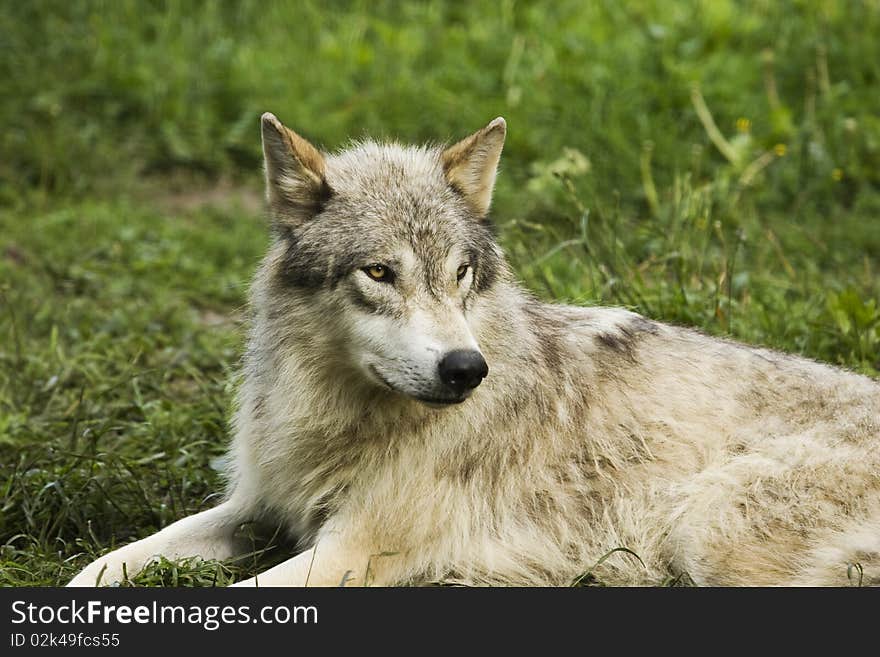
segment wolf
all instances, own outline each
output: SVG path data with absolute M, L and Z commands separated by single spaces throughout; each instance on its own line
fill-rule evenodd
M 298 554 L 237 586 L 399 585 L 447 582 L 469 585 L 568 585 L 585 572 L 604 584 L 657 585 L 685 575 L 699 585 L 815 585 L 880 584 L 880 384 L 870 378 L 802 358 L 670 326 L 622 309 L 540 303 L 519 285 L 495 238 L 488 214 L 506 130 L 502 117 L 451 146 L 409 146 L 365 140 L 334 154 L 323 153 L 268 112 L 261 117 L 266 189 L 273 238 L 250 288 L 251 323 L 236 402 L 224 502 L 95 560 L 71 581 L 74 586 L 109 584 L 137 571 L 157 555 L 229 560 L 245 549 L 236 537 L 241 523 L 260 520 L 280 523 L 297 541 Z

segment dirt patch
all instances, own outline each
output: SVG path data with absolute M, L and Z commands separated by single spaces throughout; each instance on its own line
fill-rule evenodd
M 184 215 L 209 208 L 238 210 L 248 215 L 263 215 L 265 210 L 265 200 L 261 189 L 256 182 L 244 182 L 226 178 L 211 180 L 185 174 L 149 181 L 146 186 L 146 191 L 153 203 L 166 212 Z

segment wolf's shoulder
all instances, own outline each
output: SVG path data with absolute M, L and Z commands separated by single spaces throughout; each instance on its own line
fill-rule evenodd
M 531 303 L 525 306 L 526 317 L 534 328 L 551 332 L 595 337 L 606 336 L 610 339 L 614 337 L 632 337 L 640 335 L 670 335 L 687 330 L 657 321 L 622 307 L 606 306 L 582 306 L 553 303 Z
M 755 370 L 762 370 L 784 378 L 790 376 L 807 380 L 848 382 L 865 387 L 875 393 L 880 392 L 880 382 L 837 365 L 822 362 L 801 354 L 784 351 L 763 345 L 747 343 L 728 335 L 713 335 L 703 329 L 650 318 L 622 307 L 604 306 L 580 306 L 557 304 L 542 304 L 542 308 L 532 312 L 555 319 L 559 328 L 581 344 L 590 344 L 602 350 L 633 356 L 637 349 L 643 356 L 650 352 L 653 361 L 659 359 L 672 367 L 686 364 L 709 369 L 716 367 L 727 368 L 733 376 Z

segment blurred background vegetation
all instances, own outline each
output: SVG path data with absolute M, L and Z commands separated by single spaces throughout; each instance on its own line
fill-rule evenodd
M 233 375 L 242 344 L 241 312 L 248 279 L 267 241 L 260 200 L 259 114 L 266 110 L 328 150 L 365 135 L 409 142 L 455 140 L 502 114 L 510 127 L 493 211 L 502 242 L 524 282 L 544 298 L 587 304 L 621 304 L 653 317 L 818 358 L 876 376 L 880 367 L 880 4 L 875 0 L 456 2 L 220 2 L 121 0 L 114 2 L 0 3 L 0 585 L 61 583 L 99 551 L 151 531 L 208 504 L 221 485 L 214 466 L 225 444 Z M 137 582 L 222 583 L 253 566 L 158 565 Z

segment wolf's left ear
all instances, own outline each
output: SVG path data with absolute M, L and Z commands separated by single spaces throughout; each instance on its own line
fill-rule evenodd
M 297 226 L 319 213 L 323 205 L 332 193 L 325 179 L 324 156 L 308 141 L 282 124 L 273 114 L 266 112 L 261 118 L 262 142 L 265 164 L 267 195 L 273 221 L 280 225 Z
M 497 169 L 506 133 L 506 122 L 502 117 L 498 117 L 480 130 L 448 148 L 442 153 L 441 158 L 445 174 L 450 184 L 460 191 L 470 205 L 480 218 L 486 217 L 490 206 Z

